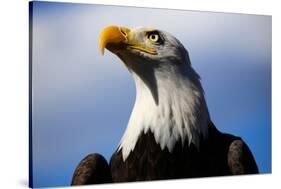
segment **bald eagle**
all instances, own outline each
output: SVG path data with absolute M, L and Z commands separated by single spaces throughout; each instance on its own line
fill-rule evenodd
M 131 29 L 115 26 L 109 26 L 102 31 L 99 38 L 99 45 L 102 55 L 106 49 L 118 56 L 126 66 L 135 81 L 136 91 L 136 100 L 125 132 L 116 150 L 111 157 L 109 164 L 102 155 L 95 153 L 89 155 L 81 161 L 74 172 L 71 185 L 81 185 L 99 183 L 136 181 L 185 178 L 259 173 L 258 168 L 250 150 L 244 141 L 239 137 L 219 132 L 211 120 L 208 110 L 199 76 L 192 67 L 187 50 L 174 36 L 166 32 L 151 28 L 139 28 Z

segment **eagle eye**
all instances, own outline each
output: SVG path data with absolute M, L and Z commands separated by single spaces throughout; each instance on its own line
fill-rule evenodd
M 161 44 L 162 42 L 162 40 L 159 33 L 156 31 L 151 31 L 153 32 L 148 32 L 147 35 L 147 37 L 152 43 L 157 44 Z

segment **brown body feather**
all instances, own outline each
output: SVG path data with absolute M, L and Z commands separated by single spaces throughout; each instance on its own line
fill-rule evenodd
M 209 128 L 209 137 L 201 142 L 199 151 L 194 145 L 188 146 L 186 141 L 183 146 L 181 141 L 177 142 L 171 154 L 166 147 L 163 151 L 155 141 L 154 136 L 150 131 L 141 135 L 134 149 L 125 161 L 123 160 L 121 151 L 116 151 L 112 156 L 109 166 L 106 164 L 105 160 L 101 160 L 98 158 L 85 158 L 78 166 L 73 177 L 72 185 L 77 185 L 97 183 L 114 182 L 125 182 L 151 180 L 173 179 L 182 178 L 188 178 L 214 176 L 249 174 L 254 174 L 259 172 L 253 156 L 247 145 L 243 141 L 241 138 L 219 132 L 211 122 Z M 110 169 L 110 173 L 108 173 L 108 169 Z

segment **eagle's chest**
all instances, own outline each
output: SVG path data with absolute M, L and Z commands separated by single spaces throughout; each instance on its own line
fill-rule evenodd
M 121 151 L 117 152 L 112 156 L 111 163 L 111 171 L 114 182 L 130 181 L 143 180 L 148 180 L 169 179 L 190 177 L 207 176 L 201 173 L 205 173 L 207 172 L 202 170 L 206 167 L 203 162 L 208 162 L 204 159 L 205 157 L 193 146 L 188 146 L 186 142 L 183 147 L 181 141 L 177 142 L 171 154 L 167 148 L 161 149 L 160 145 L 155 142 L 154 135 L 150 132 L 141 135 L 134 149 L 125 161 L 123 161 Z

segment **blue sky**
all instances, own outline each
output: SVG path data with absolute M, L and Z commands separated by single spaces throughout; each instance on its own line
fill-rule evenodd
M 221 131 L 240 136 L 246 141 L 253 153 L 259 166 L 260 172 L 265 173 L 271 172 L 271 16 L 215 13 L 207 12 L 171 10 L 79 4 L 35 2 L 33 8 L 33 52 L 32 61 L 33 65 L 32 80 L 33 85 L 32 94 L 33 174 L 34 187 L 69 185 L 74 170 L 79 161 L 89 153 L 97 152 L 105 156 L 108 161 L 115 150 L 126 127 L 135 99 L 135 89 L 133 80 L 129 73 L 119 59 L 106 51 L 105 56 L 101 56 L 98 49 L 98 35 L 103 28 L 109 25 L 117 25 L 131 27 L 143 26 L 156 28 L 167 31 L 177 37 L 189 51 L 192 64 L 196 71 L 200 74 L 212 120 Z

